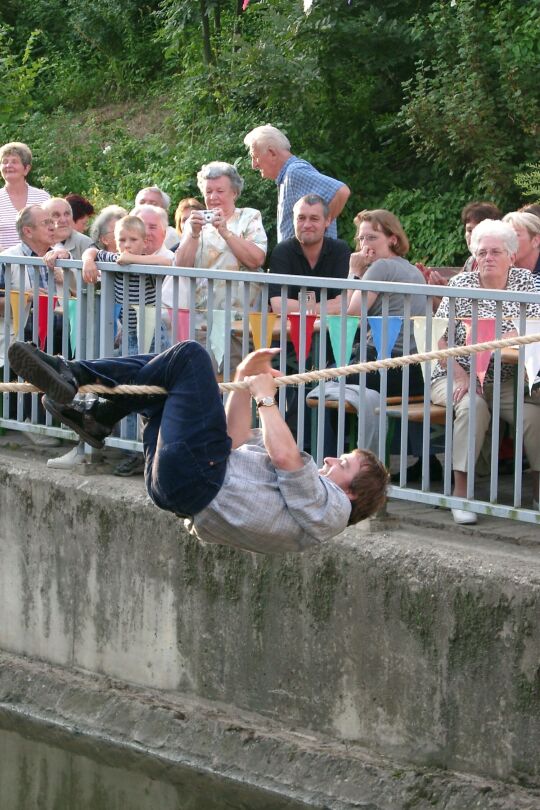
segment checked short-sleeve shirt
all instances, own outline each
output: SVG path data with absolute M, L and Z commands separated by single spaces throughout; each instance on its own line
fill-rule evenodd
M 294 237 L 293 207 L 297 200 L 308 194 L 317 194 L 328 204 L 345 183 L 320 173 L 310 162 L 292 155 L 284 164 L 276 180 L 278 189 L 277 226 L 277 242 Z M 337 223 L 333 219 L 326 231 L 326 236 L 337 238 Z

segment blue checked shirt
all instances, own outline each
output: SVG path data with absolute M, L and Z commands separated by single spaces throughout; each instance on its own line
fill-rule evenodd
M 276 180 L 278 189 L 277 226 L 277 241 L 279 242 L 295 236 L 293 220 L 293 207 L 297 200 L 307 194 L 318 194 L 328 205 L 338 190 L 344 183 L 319 172 L 307 161 L 293 155 L 284 164 Z M 326 236 L 337 238 L 337 230 L 336 221 L 333 219 L 326 231 Z
M 351 513 L 351 503 L 344 491 L 328 477 L 319 475 L 315 462 L 307 453 L 302 453 L 304 465 L 301 469 L 292 471 L 281 470 L 274 467 L 265 448 L 260 430 L 254 430 L 249 441 L 232 451 L 228 459 L 226 475 L 221 489 L 207 507 L 183 523 L 190 533 L 205 542 L 223 544 L 261 553 L 299 552 L 327 541 L 345 529 Z

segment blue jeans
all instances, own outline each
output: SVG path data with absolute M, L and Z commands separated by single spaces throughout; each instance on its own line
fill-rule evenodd
M 126 417 L 126 422 L 125 439 L 137 439 L 137 417 L 134 412 Z M 128 356 L 139 355 L 139 349 L 137 332 L 129 329 L 128 334 Z M 166 326 L 162 321 L 161 328 L 161 351 L 169 348 L 171 344 Z M 155 334 L 150 345 L 150 353 L 155 353 Z M 134 451 L 130 451 L 132 455 L 136 455 Z M 120 349 L 119 354 L 120 357 Z
M 180 516 L 192 516 L 206 507 L 218 493 L 223 483 L 231 447 L 222 400 L 208 353 L 195 341 L 183 341 L 157 355 L 143 355 L 88 361 L 78 361 L 80 365 L 106 385 L 126 384 L 157 385 L 167 389 L 168 395 L 122 397 L 122 404 L 144 417 L 143 438 L 145 461 L 145 480 L 148 494 L 157 506 Z

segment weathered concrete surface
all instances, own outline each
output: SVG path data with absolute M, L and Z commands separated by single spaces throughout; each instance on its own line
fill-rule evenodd
M 422 785 L 426 769 L 449 769 L 487 779 L 509 780 L 530 788 L 505 798 L 465 776 L 446 776 L 447 794 L 438 792 L 435 807 L 540 807 L 540 666 L 540 546 L 520 547 L 477 534 L 407 530 L 392 522 L 372 533 L 353 528 L 319 552 L 269 559 L 220 547 L 202 547 L 187 538 L 180 523 L 147 502 L 140 480 L 124 482 L 109 476 L 76 476 L 45 469 L 41 461 L 0 456 L 0 650 L 50 662 L 72 672 L 87 670 L 184 700 L 224 707 L 229 718 L 243 712 L 256 714 L 258 723 L 235 723 L 247 730 L 250 756 L 238 757 L 238 770 L 284 785 L 294 782 L 338 799 L 364 801 L 369 808 L 419 808 L 431 788 Z M 320 758 L 300 768 L 295 755 L 288 766 L 278 753 L 288 750 L 283 740 L 273 746 L 249 729 L 263 722 L 303 743 L 312 736 L 318 746 L 332 746 L 332 766 L 323 771 Z M 205 717 L 208 749 L 202 755 L 223 771 L 234 762 Z M 98 710 L 104 698 L 99 689 L 95 693 L 97 720 L 90 707 L 74 700 L 72 723 L 97 728 L 105 715 Z M 0 701 L 23 706 L 29 698 L 19 686 L 10 691 L 10 667 L 4 668 Z M 393 773 L 403 773 L 420 792 L 415 800 L 402 790 Z M 460 783 L 467 787 L 470 803 L 453 803 Z M 130 740 L 130 715 L 123 704 L 124 731 L 116 735 Z M 377 758 L 377 787 L 369 784 L 370 758 Z M 187 738 L 178 735 L 178 751 L 186 753 Z M 446 777 L 430 773 L 429 785 Z M 138 741 L 134 718 L 131 739 Z M 143 744 L 152 747 L 148 729 Z M 161 721 L 152 727 L 159 737 Z
M 0 727 L 21 729 L 24 724 L 16 717 L 3 713 L 2 708 L 22 707 L 43 723 L 49 740 L 55 729 L 61 744 L 66 731 L 71 733 L 69 749 L 114 763 L 111 753 L 103 751 L 103 738 L 118 745 L 116 760 L 141 769 L 140 751 L 152 755 L 144 764 L 144 772 L 174 781 L 174 766 L 183 765 L 218 773 L 232 780 L 245 782 L 307 802 L 310 806 L 334 810 L 434 810 L 539 810 L 540 794 L 537 790 L 438 769 L 420 768 L 375 756 L 361 747 L 318 735 L 290 731 L 282 723 L 222 704 L 189 698 L 177 693 L 131 687 L 103 676 L 90 675 L 0 653 Z M 279 807 L 279 803 L 269 798 L 266 809 Z

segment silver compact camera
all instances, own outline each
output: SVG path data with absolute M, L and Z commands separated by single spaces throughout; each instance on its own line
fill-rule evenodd
M 212 223 L 214 220 L 215 216 L 215 212 L 212 210 L 204 210 L 201 212 L 206 223 Z

